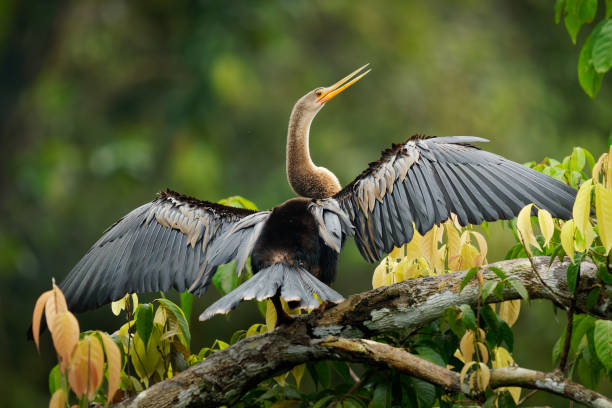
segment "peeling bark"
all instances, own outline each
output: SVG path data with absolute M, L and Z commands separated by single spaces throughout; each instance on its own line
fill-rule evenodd
M 116 405 L 120 407 L 175 407 L 216 406 L 234 403 L 250 388 L 301 363 L 329 359 L 361 362 L 367 364 L 392 366 L 409 374 L 442 387 L 450 392 L 468 392 L 459 385 L 458 374 L 420 359 L 401 349 L 366 340 L 346 340 L 402 328 L 416 328 L 439 318 L 446 308 L 463 304 L 476 305 L 480 291 L 476 282 L 469 283 L 460 293 L 458 289 L 466 272 L 458 272 L 439 276 L 406 281 L 351 296 L 344 302 L 334 307 L 297 318 L 292 324 L 265 334 L 248 338 L 226 349 L 215 353 L 204 361 L 173 377 L 148 388 L 132 399 Z M 505 261 L 492 264 L 520 280 L 533 299 L 549 299 L 567 310 L 571 304 L 571 295 L 567 287 L 566 272 L 569 261 L 562 262 L 556 261 L 549 267 L 549 257 L 536 257 L 533 263 L 546 286 L 536 277 L 527 258 Z M 558 394 L 593 407 L 612 407 L 610 400 L 579 385 L 564 380 L 562 389 L 558 386 L 558 377 L 521 368 L 494 370 L 491 382 L 492 386 L 519 385 L 526 388 L 540 389 Z M 584 262 L 581 267 L 580 285 L 576 290 L 576 310 L 604 319 L 612 319 L 610 288 L 603 290 L 593 309 L 587 310 L 586 297 L 594 284 L 598 283 L 595 264 Z M 516 291 L 507 288 L 503 294 L 505 300 L 520 298 Z M 494 273 L 483 269 L 484 280 L 498 280 Z M 500 301 L 492 296 L 486 301 L 492 303 Z

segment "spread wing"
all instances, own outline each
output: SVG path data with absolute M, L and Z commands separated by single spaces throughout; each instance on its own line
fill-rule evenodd
M 81 311 L 95 308 L 123 297 L 126 293 L 139 292 L 166 291 L 173 287 L 181 292 L 188 288 L 199 295 L 205 291 L 217 266 L 236 259 L 238 265 L 237 274 L 241 271 L 270 211 L 257 212 L 201 201 L 168 190 L 161 193 L 157 199 L 135 209 L 111 226 L 78 263 L 60 285 L 67 299 L 69 308 L 74 311 Z
M 355 240 L 362 255 L 370 262 L 380 259 L 381 255 L 411 240 L 413 235 L 413 225 L 422 234 L 449 218 L 451 213 L 456 214 L 461 225 L 473 224 L 515 217 L 524 206 L 532 202 L 549 211 L 555 218 L 571 218 L 571 211 L 576 193 L 574 189 L 552 178 L 495 154 L 478 149 L 468 143 L 488 141 L 480 138 L 463 136 L 428 138 L 420 136 L 414 136 L 405 143 L 396 145 L 384 151 L 380 160 L 374 163 L 351 183 L 333 197 L 348 215 L 355 229 Z

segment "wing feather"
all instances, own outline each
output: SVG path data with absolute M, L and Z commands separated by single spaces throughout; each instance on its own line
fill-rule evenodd
M 469 143 L 487 141 L 481 138 L 461 136 L 434 138 L 416 136 L 401 144 L 397 144 L 384 151 L 380 160 L 372 163 L 364 172 L 337 194 L 327 200 L 336 200 L 347 215 L 354 227 L 355 240 L 362 256 L 372 262 L 378 260 L 383 252 L 389 252 L 393 246 L 400 246 L 412 239 L 415 228 L 422 234 L 449 218 L 452 213 L 456 214 L 460 224 L 479 224 L 485 220 L 509 219 L 517 215 L 524 205 L 533 202 L 560 218 L 569 218 L 576 193 L 574 189 L 543 174 L 494 154 L 476 148 Z
M 88 310 L 117 299 L 132 292 L 164 291 L 174 288 L 181 291 L 190 286 L 200 294 L 205 290 L 217 266 L 229 262 L 239 253 L 242 264 L 251 252 L 258 233 L 270 212 L 259 212 L 229 207 L 198 200 L 167 190 L 152 202 L 137 208 L 112 225 L 77 264 L 60 285 L 67 299 L 70 309 L 74 311 Z M 205 277 L 200 274 L 201 270 L 207 270 Z M 212 257 L 211 248 L 217 255 Z M 206 264 L 212 260 L 215 264 Z

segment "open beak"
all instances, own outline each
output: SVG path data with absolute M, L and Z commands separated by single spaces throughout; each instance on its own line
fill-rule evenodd
M 372 69 L 369 69 L 356 77 L 355 76 L 370 64 L 366 64 L 331 86 L 324 89 L 323 93 L 316 102 L 322 103 L 326 103 L 333 98 L 358 81 L 364 76 L 369 73 Z

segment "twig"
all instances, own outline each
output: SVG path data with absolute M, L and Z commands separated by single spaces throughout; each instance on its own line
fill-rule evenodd
M 517 406 L 519 406 L 524 403 L 527 399 L 531 398 L 532 396 L 538 392 L 538 390 L 533 390 L 531 391 L 518 401 Z
M 528 249 L 522 234 L 520 230 L 519 231 L 517 227 L 517 231 L 520 237 L 520 241 L 524 249 L 532 269 L 540 282 L 550 293 L 555 300 L 555 302 L 559 304 L 564 304 L 558 298 L 557 294 L 547 284 L 542 278 L 534 263 L 531 253 Z M 549 268 L 550 270 L 550 265 Z
M 576 303 L 576 297 L 575 293 L 578 289 L 580 280 L 580 264 L 578 268 L 575 287 L 570 306 L 567 312 L 567 320 L 566 332 L 564 341 L 564 345 L 562 353 L 560 357 L 558 368 L 561 372 L 565 373 L 570 349 L 571 344 L 571 340 L 573 329 L 573 318 L 575 313 Z

